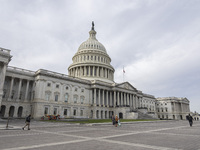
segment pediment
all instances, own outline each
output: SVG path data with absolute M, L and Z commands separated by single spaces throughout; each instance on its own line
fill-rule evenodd
M 116 87 L 117 87 L 129 90 L 136 91 L 138 90 L 129 83 L 130 82 L 123 82 L 125 83 L 117 84 Z

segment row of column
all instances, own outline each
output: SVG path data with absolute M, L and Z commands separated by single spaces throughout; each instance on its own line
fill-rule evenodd
M 137 109 L 140 105 L 142 98 L 143 97 L 138 97 L 137 95 L 129 93 L 118 91 L 110 91 L 102 89 L 98 89 L 94 88 L 92 94 L 92 104 L 95 106 L 112 107 L 128 107 L 126 106 L 133 108 L 133 109 Z
M 3 62 L 0 62 L 0 106 L 1 106 L 3 91 L 5 77 L 6 72 L 7 64 Z
M 10 85 L 8 98 L 11 99 L 13 93 L 11 92 L 13 92 L 14 82 L 15 78 L 13 77 L 11 77 L 11 84 Z M 19 82 L 17 90 L 17 95 L 16 99 L 19 100 L 20 99 L 20 95 L 22 84 L 22 80 L 24 79 L 19 78 Z M 28 95 L 29 89 L 30 80 L 27 80 L 26 84 L 27 82 L 26 86 L 25 95 L 24 99 L 27 100 L 28 99 Z
M 88 76 L 93 77 L 100 77 L 107 78 L 111 80 L 113 80 L 113 74 L 111 70 L 107 68 L 102 67 L 90 66 L 85 66 L 81 67 L 83 66 L 79 67 L 73 68 L 70 70 L 70 74 L 71 76 L 80 77 Z
M 173 109 L 174 107 L 173 112 L 181 112 L 179 113 L 184 112 L 189 112 L 190 111 L 189 108 L 189 104 L 183 104 L 182 102 L 178 103 L 179 102 L 175 103 L 177 102 L 173 102 Z M 178 108 L 178 109 L 177 110 L 177 108 Z
M 92 62 L 90 61 L 95 62 L 101 62 L 105 63 L 110 62 L 105 58 L 100 56 L 88 55 L 84 55 L 82 56 L 76 56 L 73 61 L 76 62 L 85 62 L 87 61 Z

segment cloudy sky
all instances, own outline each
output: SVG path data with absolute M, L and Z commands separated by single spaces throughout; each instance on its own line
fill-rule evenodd
M 196 111 L 200 113 L 200 0 L 58 0 L 0 0 L 0 47 L 6 48 L 11 50 L 12 60 L 9 65 L 34 71 L 41 69 L 45 69 L 61 73 L 68 74 L 67 69 L 72 62 L 72 58 L 77 51 L 80 44 L 88 39 L 92 21 L 95 21 L 95 29 L 97 32 L 97 38 L 105 47 L 112 60 L 111 64 L 115 69 L 115 81 L 119 83 L 127 81 L 139 90 L 157 97 L 187 97 L 190 101 L 190 105 L 191 111 Z M 125 70 L 124 79 L 123 78 L 123 65 Z

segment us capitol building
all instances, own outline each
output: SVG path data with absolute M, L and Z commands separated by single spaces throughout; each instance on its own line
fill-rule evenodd
M 187 114 L 190 112 L 189 105 L 189 100 L 186 98 L 168 97 L 156 99 L 153 95 L 146 94 L 136 88 L 128 82 L 118 83 L 114 82 L 114 74 L 115 70 L 111 64 L 111 59 L 105 48 L 96 38 L 96 32 L 94 28 L 94 23 L 92 23 L 92 27 L 89 33 L 89 38 L 79 46 L 78 50 L 72 58 L 73 62 L 68 69 L 68 75 L 62 74 L 48 70 L 40 69 L 36 71 L 32 71 L 10 66 L 8 65 L 11 60 L 10 50 L 4 48 L 0 48 L 0 105 L 1 107 L 0 114 L 2 118 L 12 117 L 17 118 L 25 117 L 30 114 L 36 119 L 46 115 L 59 115 L 64 118 L 82 118 L 103 119 L 110 118 L 112 114 L 117 115 L 121 118 L 128 119 L 158 118 L 167 119 L 185 119 Z

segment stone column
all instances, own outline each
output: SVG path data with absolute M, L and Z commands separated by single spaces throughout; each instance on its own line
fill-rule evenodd
M 100 93 L 100 89 L 98 89 L 98 101 L 99 107 L 101 104 L 101 98 Z
M 112 91 L 110 91 L 110 106 L 112 106 Z
M 106 91 L 102 90 L 102 104 L 104 108 L 105 106 L 104 100 L 106 100 L 104 98 L 104 96 L 105 98 L 104 93 Z
M 91 67 L 89 65 L 88 67 L 88 76 L 92 75 L 91 74 L 91 69 L 90 71 Z
M 129 103 L 130 97 L 129 99 L 130 94 L 128 92 L 127 94 L 127 105 L 131 105 L 130 104 L 130 101 Z M 131 106 L 129 106 L 129 107 L 130 107 Z
M 124 93 L 124 105 L 126 106 L 127 105 L 126 100 L 126 93 Z
M 0 63 L 0 108 L 1 110 L 1 105 L 3 94 L 3 90 L 5 78 L 6 71 L 7 65 L 7 63 L 1 62 Z
M 176 112 L 176 110 L 175 101 L 173 102 L 174 108 L 174 112 Z
M 135 95 L 133 95 L 133 109 L 137 108 L 135 106 Z
M 94 106 L 96 106 L 96 89 L 94 89 Z
M 85 65 L 84 68 L 84 76 L 87 76 L 87 69 Z
M 120 105 L 119 100 L 119 90 L 117 93 L 117 105 L 119 106 Z
M 123 93 L 121 91 L 121 101 L 120 99 L 121 103 L 121 107 L 122 106 L 124 105 L 123 100 Z
M 96 74 L 97 77 L 99 77 L 99 67 L 97 67 Z
M 108 91 L 106 91 L 106 102 L 108 108 L 109 106 L 109 104 L 108 101 L 109 103 L 108 98 Z
M 181 109 L 180 111 L 182 114 L 183 110 L 182 102 L 179 104 L 181 105 L 180 108 Z
M 28 95 L 29 83 L 31 81 L 27 80 L 27 83 L 25 96 L 25 101 L 28 101 Z
M 93 66 L 93 74 L 92 72 L 94 78 L 95 74 L 95 66 Z
M 116 107 L 116 91 L 114 91 L 114 102 L 113 107 Z
M 21 88 L 22 83 L 22 79 L 19 79 L 19 83 L 17 96 L 17 100 L 19 100 L 20 96 Z
M 130 94 L 130 108 L 132 108 L 132 102 L 133 98 L 132 100 L 132 94 Z
M 104 68 L 102 66 L 101 73 L 101 77 L 103 77 L 104 76 L 103 71 Z
M 11 82 L 9 94 L 9 98 L 11 98 L 12 94 L 13 87 L 14 79 L 12 76 L 11 81 Z
M 135 106 L 137 110 L 138 106 L 138 100 L 136 99 L 138 99 L 136 94 L 135 99 Z

